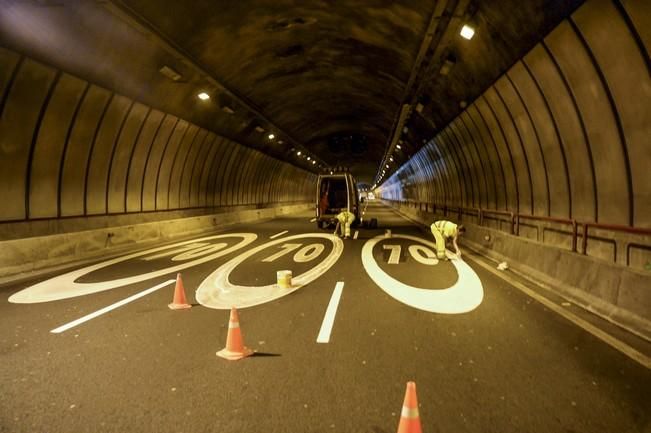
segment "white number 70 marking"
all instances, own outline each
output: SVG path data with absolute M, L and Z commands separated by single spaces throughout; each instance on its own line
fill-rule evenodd
M 316 258 L 324 251 L 325 247 L 323 244 L 316 243 L 305 246 L 294 255 L 293 259 L 295 262 L 302 263 L 308 262 Z M 288 254 L 302 246 L 302 244 L 294 244 L 290 243 L 288 244 L 283 244 L 280 251 L 262 260 L 262 262 L 272 262 L 281 257 Z

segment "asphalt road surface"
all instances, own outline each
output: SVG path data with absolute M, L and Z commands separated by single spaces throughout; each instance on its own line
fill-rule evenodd
M 116 260 L 66 276 L 71 269 L 0 289 L 0 432 L 221 432 L 396 432 L 407 381 L 415 380 L 424 432 L 563 432 L 651 432 L 651 371 L 530 297 L 481 265 L 467 252 L 461 261 L 432 260 L 432 237 L 379 203 L 371 202 L 364 218 L 378 218 L 378 229 L 357 229 L 357 239 L 337 240 L 318 229 L 308 213 L 255 224 L 232 226 L 209 239 L 178 241 L 125 260 Z M 225 346 L 230 305 L 251 305 L 238 310 L 245 343 L 257 353 L 240 361 L 227 361 L 214 354 Z M 176 311 L 168 309 L 179 265 L 191 309 Z M 283 291 L 274 286 L 277 270 L 291 270 L 302 287 Z M 51 333 L 57 328 L 137 294 L 144 295 L 87 321 Z

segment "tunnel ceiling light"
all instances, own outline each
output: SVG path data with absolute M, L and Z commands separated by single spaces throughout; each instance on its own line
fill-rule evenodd
M 464 38 L 468 40 L 472 39 L 475 33 L 475 29 L 471 26 L 468 24 L 464 24 L 460 32 L 460 35 Z
M 206 92 L 202 92 L 197 95 L 199 99 L 204 100 L 204 101 L 210 99 L 210 97 Z
M 260 133 L 264 132 L 264 128 L 262 126 L 258 125 L 256 126 L 255 126 L 254 130 L 259 133 Z
M 282 145 L 283 143 L 284 145 L 284 141 L 282 140 L 278 140 L 278 143 Z
M 312 162 L 313 165 L 317 163 L 316 162 L 314 159 Z
M 309 162 L 311 159 L 311 157 L 308 156 L 307 159 Z
M 394 160 L 394 158 L 392 157 L 390 157 L 390 161 L 393 162 Z
M 401 148 L 400 144 L 399 143 L 397 146 L 396 144 L 396 147 L 399 151 Z
M 389 168 L 389 165 L 387 164 L 384 166 L 387 168 Z
M 268 136 L 269 141 L 270 140 L 273 140 L 275 137 L 276 136 L 272 133 L 271 132 Z
M 297 151 L 297 155 L 300 156 L 302 152 L 301 151 Z
M 179 81 L 183 78 L 182 75 L 170 67 L 166 66 L 164 66 L 159 69 L 159 71 L 161 74 L 175 82 Z

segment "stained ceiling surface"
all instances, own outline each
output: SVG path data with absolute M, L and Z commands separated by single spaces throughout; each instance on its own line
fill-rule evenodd
M 401 149 L 391 153 L 395 159 L 390 170 L 397 168 L 520 57 L 581 4 L 582 0 L 452 0 L 364 1 L 272 0 L 208 1 L 141 0 L 84 2 L 38 0 L 21 2 L 1 0 L 16 28 L 5 27 L 3 38 L 16 48 L 185 118 L 242 143 L 316 172 L 336 166 L 348 166 L 360 180 L 371 183 L 389 151 L 399 142 Z M 196 93 L 204 87 L 211 95 L 212 108 L 197 107 Z M 476 33 L 470 41 L 458 35 L 464 24 L 472 24 Z M 174 79 L 158 71 L 165 65 L 181 77 Z M 311 154 L 315 164 L 304 157 Z M 53 31 L 64 36 L 53 38 Z

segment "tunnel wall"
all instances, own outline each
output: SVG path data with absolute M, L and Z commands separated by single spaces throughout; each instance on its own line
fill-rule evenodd
M 640 1 L 589 0 L 556 28 L 498 79 L 381 186 L 379 195 L 390 200 L 409 200 L 436 205 L 513 212 L 519 215 L 646 229 L 651 228 L 651 184 L 648 173 L 651 162 L 651 65 L 648 52 L 651 41 L 651 3 Z M 605 237 L 591 231 L 587 254 L 612 261 L 616 255 L 615 235 Z M 632 261 L 643 267 L 651 258 L 651 249 L 647 241 L 631 247 Z M 545 241 L 569 247 L 570 226 L 547 231 Z M 522 236 L 542 240 L 543 234 L 531 224 L 522 223 L 520 227 Z M 501 227 L 497 219 L 485 219 L 486 224 Z
M 647 28 L 651 26 L 649 2 L 632 1 L 622 4 L 608 0 L 589 1 L 556 28 L 444 128 L 395 175 L 382 186 L 382 194 L 388 198 L 405 198 L 444 204 L 507 210 L 536 215 L 564 217 L 599 222 L 651 228 L 651 187 L 647 171 L 651 164 L 651 85 L 648 49 L 651 42 Z
M 651 166 L 651 64 L 648 53 L 651 45 L 651 1 L 589 0 L 556 28 L 471 103 L 379 188 L 379 196 L 426 225 L 440 218 L 468 225 L 467 244 L 495 260 L 507 260 L 512 268 L 543 282 L 585 307 L 651 340 L 651 292 L 649 288 L 651 259 L 651 184 L 648 173 Z
M 221 212 L 227 209 L 272 207 L 278 205 L 313 201 L 315 175 L 241 145 L 182 119 L 96 85 L 73 75 L 0 47 L 0 185 L 3 202 L 0 208 L 0 239 L 33 234 L 33 227 L 38 227 L 37 235 L 93 227 L 88 221 L 102 221 L 101 226 L 110 226 L 131 214 L 130 221 L 155 220 Z M 75 223 L 62 224 L 65 219 Z

